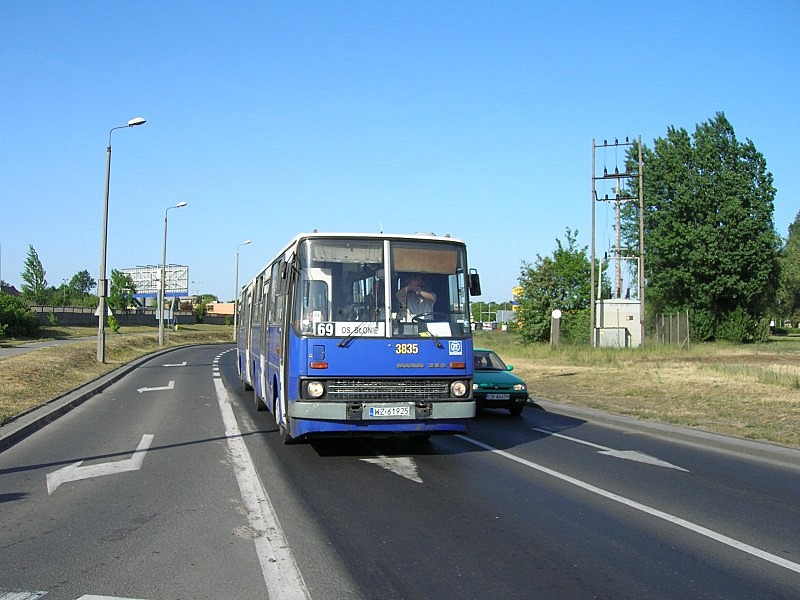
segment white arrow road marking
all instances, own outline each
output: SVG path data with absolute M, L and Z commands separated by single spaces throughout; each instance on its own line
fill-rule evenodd
M 381 455 L 375 458 L 364 458 L 359 460 L 377 465 L 396 474 L 418 483 L 424 483 L 417 473 L 417 466 L 411 457 L 390 457 Z
M 648 506 L 595 486 L 554 470 L 493 447 L 476 440 L 460 434 L 454 436 L 469 443 L 493 453 L 590 492 L 644 513 L 684 528 L 728 546 L 800 574 L 800 564 L 793 562 L 692 522 Z
M 76 600 L 137 600 L 132 598 L 126 598 L 105 596 L 91 595 L 84 595 Z
M 137 600 L 132 598 L 126 598 L 105 596 L 91 595 L 84 595 L 76 600 Z
M 164 364 L 161 366 L 166 367 L 182 367 L 187 365 L 187 361 L 183 361 L 182 363 L 168 364 Z
M 685 472 L 689 472 L 688 470 L 657 458 L 642 452 L 630 450 L 617 450 L 575 438 L 567 436 L 547 430 L 538 428 L 531 428 L 535 431 L 598 449 L 600 454 L 602 454 L 621 459 L 630 460 L 647 464 L 669 468 Z
M 52 494 L 60 485 L 67 482 L 137 470 L 141 468 L 145 455 L 151 444 L 154 436 L 153 434 L 144 434 L 131 458 L 119 461 L 88 465 L 81 468 L 82 460 L 81 460 L 46 475 L 48 494 Z
M 45 596 L 49 592 L 43 591 L 8 591 L 0 590 L 0 600 L 36 600 Z M 76 600 L 136 600 L 138 599 L 93 595 L 83 595 Z
M 146 392 L 170 390 L 174 389 L 175 382 L 172 379 L 167 386 L 155 387 L 143 387 L 137 389 L 138 393 Z

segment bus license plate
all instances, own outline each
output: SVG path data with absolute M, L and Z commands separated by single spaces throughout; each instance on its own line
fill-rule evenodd
M 369 417 L 410 417 L 410 406 L 405 405 L 403 406 L 369 406 Z
M 510 395 L 509 394 L 497 393 L 491 393 L 486 395 L 486 399 L 489 400 L 506 400 L 510 399 Z

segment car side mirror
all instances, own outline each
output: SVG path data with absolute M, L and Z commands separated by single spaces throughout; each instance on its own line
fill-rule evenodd
M 512 371 L 513 369 L 513 365 L 507 365 L 507 367 L 506 367 L 508 371 Z

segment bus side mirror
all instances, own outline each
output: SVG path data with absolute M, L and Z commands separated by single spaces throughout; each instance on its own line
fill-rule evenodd
M 470 269 L 468 276 L 469 282 L 469 291 L 471 296 L 480 296 L 482 292 L 481 291 L 480 279 L 479 275 L 475 269 Z

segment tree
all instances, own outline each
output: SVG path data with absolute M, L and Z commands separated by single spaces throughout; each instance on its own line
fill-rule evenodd
M 111 308 L 126 309 L 133 301 L 133 296 L 136 292 L 135 286 L 131 276 L 120 271 L 112 269 L 111 276 L 111 286 L 108 299 L 108 304 Z
M 207 304 L 209 303 L 218 301 L 218 296 L 211 294 L 202 294 L 197 297 L 194 307 L 195 316 L 197 323 L 202 323 L 207 313 Z
M 668 128 L 666 138 L 655 139 L 653 151 L 643 146 L 644 172 L 644 241 L 648 312 L 690 311 L 693 334 L 700 340 L 723 338 L 741 342 L 757 339 L 766 329 L 763 325 L 768 309 L 775 303 L 779 269 L 777 258 L 779 239 L 774 230 L 773 213 L 775 189 L 764 158 L 749 139 L 742 143 L 737 140 L 732 126 L 721 111 L 715 118 L 698 125 L 692 137 L 685 129 Z M 633 245 L 633 231 L 638 232 L 638 214 L 634 215 L 635 207 L 628 205 L 624 207 L 627 240 Z M 634 145 L 628 155 L 629 170 L 633 169 L 639 148 Z M 631 180 L 632 194 L 638 194 L 638 181 Z
M 73 275 L 66 287 L 65 293 L 66 299 L 66 303 L 73 306 L 94 306 L 96 302 L 96 298 L 90 294 L 93 289 L 96 285 L 96 281 L 91 276 L 87 270 L 83 270 Z
M 779 255 L 780 271 L 780 287 L 778 299 L 778 310 L 781 317 L 797 321 L 798 313 L 800 313 L 800 211 L 790 226 L 788 237 Z
M 69 287 L 81 298 L 87 296 L 92 289 L 96 286 L 96 281 L 91 276 L 87 270 L 83 270 L 73 276 L 69 283 Z
M 48 300 L 48 293 L 47 282 L 45 278 L 46 273 L 38 256 L 33 246 L 29 244 L 29 248 L 26 260 L 24 264 L 24 270 L 21 275 L 23 282 L 21 291 L 24 298 L 29 302 L 36 304 L 46 304 Z
M 588 311 L 590 304 L 590 262 L 587 256 L 587 247 L 577 248 L 577 231 L 573 232 L 567 227 L 566 234 L 566 245 L 557 239 L 557 246 L 551 258 L 537 255 L 537 262 L 533 264 L 523 261 L 519 282 L 522 292 L 518 299 L 519 305 L 516 329 L 523 339 L 530 342 L 545 342 L 549 340 L 551 314 L 554 309 L 560 309 L 564 317 L 562 332 L 564 339 L 568 341 L 578 341 L 581 336 L 586 337 L 588 330 Z
M 39 327 L 38 317 L 33 313 L 25 300 L 21 297 L 11 296 L 4 293 L 0 292 L 0 337 L 8 336 L 15 337 L 34 337 Z

